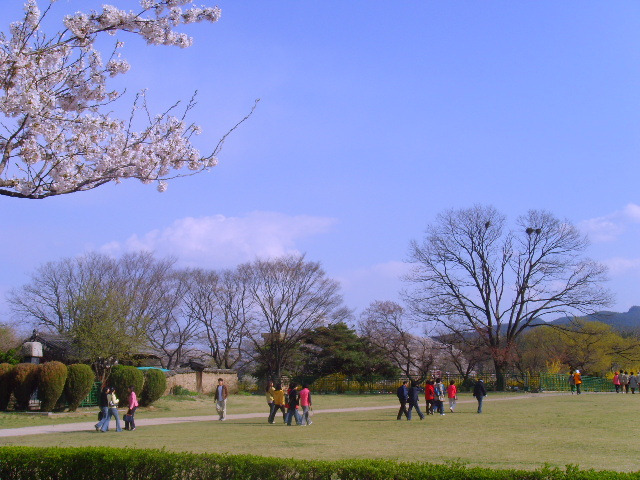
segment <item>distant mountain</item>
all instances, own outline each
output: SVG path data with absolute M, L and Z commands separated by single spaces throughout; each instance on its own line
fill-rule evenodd
M 627 333 L 630 332 L 640 332 L 640 306 L 632 306 L 628 312 L 621 313 L 604 311 L 580 317 L 578 318 L 590 321 L 598 321 L 611 326 L 616 330 Z M 558 325 L 562 325 L 570 323 L 573 319 L 573 317 L 562 317 L 547 323 Z

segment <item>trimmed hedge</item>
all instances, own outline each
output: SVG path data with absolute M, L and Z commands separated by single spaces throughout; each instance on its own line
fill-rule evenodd
M 15 367 L 16 366 L 8 363 L 2 363 L 0 366 L 0 411 L 6 411 L 10 400 L 11 394 L 13 390 L 13 374 L 12 372 Z
M 73 364 L 67 366 L 67 376 L 64 388 L 64 394 L 69 407 L 69 411 L 75 411 L 90 392 L 95 380 L 95 375 L 91 367 L 85 364 Z
M 140 398 L 140 404 L 143 406 L 148 406 L 163 396 L 166 389 L 167 384 L 165 372 L 157 369 L 148 369 L 144 375 L 144 386 Z
M 137 395 L 139 396 L 143 390 L 144 382 L 144 376 L 141 370 L 131 366 L 123 366 L 119 365 L 112 368 L 108 383 L 116 389 L 116 395 L 122 406 L 124 401 L 128 398 L 128 387 L 132 385 Z
M 52 411 L 63 392 L 68 373 L 66 365 L 57 361 L 51 361 L 41 364 L 39 370 L 38 391 L 41 402 L 40 406 L 42 411 Z
M 39 364 L 30 363 L 23 363 L 16 365 L 12 372 L 13 385 L 14 385 L 13 391 L 16 401 L 16 410 L 27 410 L 31 396 L 35 391 L 38 385 Z
M 144 480 L 151 479 L 174 480 L 187 478 L 191 480 L 272 480 L 308 479 L 313 480 L 549 480 L 615 480 L 640 479 L 640 472 L 626 473 L 607 471 L 581 470 L 571 465 L 563 469 L 545 467 L 534 471 L 514 470 L 492 470 L 485 468 L 468 468 L 460 464 L 439 465 L 424 463 L 400 463 L 389 460 L 310 461 L 290 459 L 269 458 L 247 455 L 232 455 L 177 453 L 155 450 L 120 449 L 107 447 L 57 448 L 13 447 L 0 447 L 0 477 L 4 480 L 22 480 L 30 478 L 76 480 Z

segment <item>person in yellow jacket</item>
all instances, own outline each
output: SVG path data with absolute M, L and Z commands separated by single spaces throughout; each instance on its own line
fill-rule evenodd
M 268 420 L 270 424 L 274 424 L 275 420 L 276 412 L 281 411 L 283 415 L 283 420 L 286 424 L 285 393 L 282 388 L 282 386 L 279 382 L 272 393 L 273 399 L 273 406 Z
M 574 378 L 576 389 L 576 394 L 581 394 L 581 386 L 582 382 L 580 370 L 576 370 L 574 374 Z
M 273 381 L 269 381 L 266 386 L 265 389 L 265 395 L 267 403 L 269 410 L 269 416 L 273 407 L 274 403 L 273 402 L 273 393 L 275 390 Z

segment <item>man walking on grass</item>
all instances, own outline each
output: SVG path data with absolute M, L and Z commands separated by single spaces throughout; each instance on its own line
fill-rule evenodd
M 397 391 L 397 396 L 400 403 L 400 408 L 397 415 L 397 420 L 401 420 L 403 413 L 408 420 L 408 415 L 407 411 L 406 406 L 408 398 L 408 381 L 404 381 Z
M 218 378 L 218 385 L 215 391 L 216 409 L 219 416 L 219 421 L 224 421 L 226 418 L 226 402 L 228 395 L 228 390 L 222 378 Z
M 484 397 L 487 395 L 486 389 L 482 380 L 483 379 L 478 379 L 474 386 L 473 391 L 473 395 L 476 399 L 478 403 L 477 413 L 480 414 L 482 413 L 482 405 Z

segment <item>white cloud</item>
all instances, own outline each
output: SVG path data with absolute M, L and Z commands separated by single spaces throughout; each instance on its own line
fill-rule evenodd
M 117 254 L 127 251 L 151 250 L 160 256 L 171 255 L 177 257 L 181 265 L 218 268 L 235 266 L 240 263 L 253 260 L 257 257 L 266 258 L 299 252 L 296 248 L 296 241 L 308 237 L 327 232 L 334 223 L 335 219 L 303 215 L 291 216 L 279 213 L 257 211 L 242 217 L 227 217 L 220 215 L 198 218 L 188 217 L 174 221 L 170 226 L 148 232 L 142 235 L 134 235 L 123 242 L 112 242 L 100 248 L 104 253 Z
M 630 203 L 621 210 L 614 212 L 604 216 L 582 221 L 579 225 L 582 230 L 587 233 L 590 239 L 595 242 L 609 242 L 615 240 L 626 231 L 630 224 L 640 223 L 640 205 Z
M 602 263 L 608 267 L 609 273 L 613 276 L 617 276 L 622 275 L 633 272 L 640 273 L 640 258 L 632 258 L 614 257 L 603 261 Z

